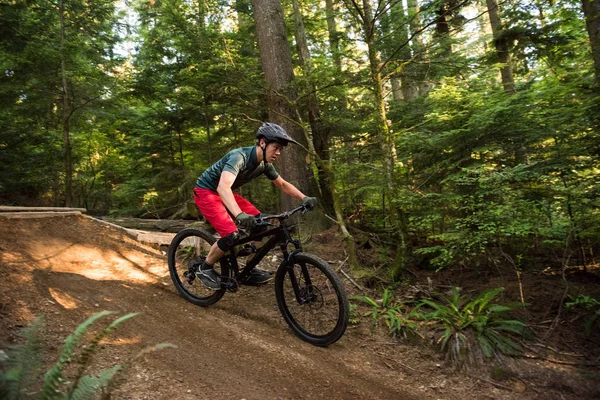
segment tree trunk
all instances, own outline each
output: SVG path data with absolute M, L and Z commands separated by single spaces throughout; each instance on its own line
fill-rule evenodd
M 326 17 L 328 30 L 330 50 L 331 51 L 335 67 L 336 67 L 336 76 L 341 78 L 342 68 L 341 56 L 340 41 L 340 34 L 337 30 L 335 20 L 335 14 L 333 6 L 335 0 L 326 0 Z
M 329 146 L 330 144 L 329 131 L 322 121 L 318 99 L 316 93 L 316 86 L 312 78 L 313 66 L 306 37 L 305 29 L 299 7 L 298 0 L 292 0 L 294 12 L 295 28 L 295 35 L 300 65 L 304 73 L 306 82 L 308 117 L 311 128 L 314 147 L 314 150 L 318 158 L 316 165 L 318 172 L 318 181 L 321 192 L 321 200 L 324 208 L 328 214 L 334 215 L 333 197 L 331 186 L 330 175 L 327 171 L 330 167 L 326 164 L 329 159 Z
M 377 109 L 375 127 L 383 154 L 384 167 L 387 184 L 390 223 L 396 231 L 395 237 L 398 241 L 398 248 L 392 272 L 393 276 L 397 277 L 406 265 L 410 250 L 405 213 L 394 204 L 398 194 L 398 188 L 396 183 L 395 170 L 396 153 L 394 140 L 388 126 L 384 100 L 383 84 L 379 67 L 380 62 L 375 43 L 375 36 L 372 10 L 369 0 L 363 0 L 364 21 L 363 32 L 368 51 L 370 72 L 372 81 L 372 88 Z
M 498 10 L 498 6 L 496 0 L 486 0 L 494 40 L 494 44 L 497 52 L 497 60 L 503 65 L 500 70 L 501 74 L 501 77 L 504 89 L 507 93 L 511 94 L 515 93 L 515 89 L 508 45 L 506 38 L 503 37 L 503 30 Z
M 277 165 L 283 177 L 307 195 L 315 195 L 318 191 L 304 150 L 308 147 L 302 126 L 298 120 L 296 113 L 297 90 L 294 84 L 293 68 L 282 8 L 279 0 L 252 0 L 261 62 L 268 88 L 267 103 L 269 110 L 269 120 L 282 126 L 303 147 L 291 145 L 284 152 Z M 315 228 L 319 229 L 327 225 L 325 217 L 316 213 L 310 214 L 311 222 Z M 282 194 L 282 208 L 290 209 L 298 205 L 298 201 Z
M 340 94 L 336 98 L 335 104 L 337 105 L 338 110 L 343 111 L 347 110 L 349 106 L 348 102 L 348 98 L 346 95 L 346 87 L 343 83 L 342 52 L 340 41 L 341 33 L 337 30 L 335 17 L 336 13 L 334 9 L 334 2 L 337 0 L 326 0 L 326 17 L 329 41 L 329 48 L 332 55 L 334 70 L 335 71 L 333 81 L 340 86 Z
M 439 38 L 443 56 L 450 56 L 452 53 L 452 48 L 450 40 L 450 30 L 449 25 L 447 21 L 447 10 L 446 6 L 445 1 L 441 1 L 439 7 L 436 11 L 437 17 L 435 21 L 436 25 L 435 32 L 437 37 Z
M 394 76 L 390 78 L 392 89 L 392 97 L 394 101 L 401 101 L 403 98 L 402 90 L 401 86 L 401 82 L 399 78 L 395 76 Z
M 403 100 L 408 101 L 418 98 L 418 88 L 416 83 L 417 65 L 415 65 L 413 57 L 414 51 L 411 51 L 409 40 L 409 32 L 406 25 L 406 15 L 403 2 L 400 1 L 393 5 L 390 12 L 392 20 L 391 28 L 394 32 L 394 41 L 398 44 L 404 45 L 404 49 L 400 53 L 402 62 L 405 63 L 400 75 Z M 410 22 L 408 27 L 410 30 Z
M 595 84 L 597 89 L 600 89 L 600 0 L 582 0 L 583 9 L 585 17 L 587 29 L 590 41 L 595 70 Z
M 253 55 L 254 51 L 254 36 L 252 27 L 250 0 L 235 0 L 235 7 L 237 14 L 238 30 L 241 34 L 241 39 L 242 41 L 240 51 L 241 55 L 248 57 Z
M 354 239 L 347 229 L 341 210 L 339 197 L 334 186 L 335 178 L 334 172 L 330 163 L 330 143 L 329 130 L 322 123 L 318 101 L 316 87 L 312 79 L 313 66 L 306 38 L 306 34 L 299 7 L 298 0 L 292 0 L 295 23 L 295 34 L 300 64 L 306 76 L 307 88 L 308 117 L 311 128 L 314 148 L 313 149 L 316 154 L 319 183 L 321 190 L 321 198 L 324 208 L 329 214 L 334 215 L 342 233 L 350 267 L 354 271 L 358 270 L 358 259 Z
M 71 111 L 68 81 L 66 71 L 66 59 L 64 42 L 65 40 L 65 13 L 63 0 L 59 0 L 60 26 L 60 53 L 62 89 L 62 101 L 63 105 L 62 112 L 62 125 L 64 149 L 65 175 L 65 207 L 71 207 L 72 203 L 72 178 L 73 174 L 72 159 L 72 147 L 70 139 L 70 129 L 69 122 Z
M 428 77 L 426 72 L 429 68 L 425 63 L 425 47 L 422 40 L 422 35 L 420 31 L 422 28 L 417 0 L 407 0 L 407 13 L 409 20 L 409 24 L 410 34 L 412 38 L 411 42 L 412 42 L 411 46 L 415 67 L 415 83 L 417 87 L 418 96 L 425 96 L 430 91 L 431 87 L 428 82 Z

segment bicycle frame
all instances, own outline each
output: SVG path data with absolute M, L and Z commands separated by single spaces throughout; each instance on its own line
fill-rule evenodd
M 297 240 L 291 237 L 290 230 L 293 226 L 288 226 L 284 220 L 296 212 L 305 209 L 300 207 L 287 213 L 281 214 L 277 216 L 266 217 L 263 219 L 279 219 L 280 225 L 272 229 L 244 237 L 238 240 L 231 251 L 219 260 L 222 270 L 222 276 L 228 276 L 230 281 L 225 283 L 226 288 L 230 291 L 237 291 L 237 282 L 243 280 L 249 276 L 251 270 L 272 250 L 279 245 L 283 255 L 283 260 L 278 267 L 278 269 L 290 264 L 293 265 L 293 255 L 302 251 L 301 243 Z M 266 237 L 270 237 L 270 239 L 254 253 L 254 257 L 249 261 L 241 272 L 239 270 L 238 257 L 242 257 L 236 249 L 240 246 L 255 241 L 260 241 Z M 303 303 L 310 300 L 303 298 L 295 275 L 292 271 L 290 277 L 297 301 Z M 302 265 L 302 274 L 307 285 L 311 286 L 310 276 L 305 265 Z M 290 251 L 287 249 L 290 244 L 294 246 L 294 250 Z

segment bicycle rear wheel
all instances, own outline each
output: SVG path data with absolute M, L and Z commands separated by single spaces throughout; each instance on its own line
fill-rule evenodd
M 275 289 L 277 302 L 284 319 L 298 337 L 314 345 L 321 346 L 328 346 L 341 338 L 347 328 L 349 316 L 349 305 L 347 296 L 342 283 L 331 267 L 323 260 L 313 255 L 305 253 L 298 253 L 293 257 L 294 265 L 280 265 L 275 278 Z
M 206 257 L 212 245 L 217 240 L 214 236 L 203 230 L 199 229 L 186 229 L 181 231 L 175 236 L 170 245 L 168 251 L 168 264 L 171 278 L 175 286 L 181 295 L 187 300 L 194 304 L 201 306 L 208 306 L 214 304 L 223 297 L 226 290 L 222 289 L 215 291 L 206 287 L 195 277 L 195 273 L 198 269 Z M 219 267 L 215 265 L 217 272 Z

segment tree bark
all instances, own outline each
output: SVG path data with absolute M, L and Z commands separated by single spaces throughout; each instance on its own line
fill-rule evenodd
M 315 83 L 312 78 L 313 65 L 311 60 L 301 13 L 299 7 L 298 0 L 292 0 L 295 23 L 295 34 L 300 64 L 306 76 L 307 92 L 308 117 L 312 132 L 314 150 L 316 154 L 319 183 L 321 190 L 321 198 L 325 211 L 334 216 L 343 236 L 345 248 L 348 255 L 349 264 L 352 270 L 358 270 L 358 259 L 354 239 L 347 229 L 340 205 L 339 197 L 334 185 L 335 177 L 333 169 L 330 163 L 330 133 L 327 127 L 322 122 Z
M 429 69 L 425 64 L 425 51 L 420 31 L 421 29 L 421 25 L 417 0 L 407 0 L 407 13 L 409 20 L 409 26 L 412 42 L 411 46 L 415 67 L 415 82 L 417 86 L 418 96 L 423 96 L 427 94 L 431 88 L 427 80 L 427 74 L 422 71 Z
M 401 83 L 400 79 L 398 77 L 394 76 L 390 78 L 392 90 L 392 97 L 394 101 L 401 101 L 403 98 Z
M 73 175 L 72 158 L 72 146 L 70 138 L 70 127 L 69 123 L 71 111 L 69 88 L 66 70 L 66 59 L 64 41 L 65 43 L 65 13 L 63 0 L 59 0 L 60 26 L 60 59 L 62 90 L 62 124 L 64 151 L 65 175 L 65 207 L 71 207 L 72 203 L 72 179 Z
M 326 17 L 328 30 L 330 50 L 331 51 L 335 67 L 336 67 L 336 76 L 340 78 L 342 71 L 342 66 L 340 50 L 340 34 L 337 30 L 335 20 L 335 14 L 333 5 L 335 0 L 326 0 Z
M 600 89 L 600 0 L 582 0 L 582 4 L 585 17 L 586 25 L 590 41 L 595 70 L 595 83 L 596 89 Z
M 452 48 L 450 40 L 450 30 L 449 25 L 447 21 L 447 9 L 445 1 L 441 1 L 439 7 L 436 11 L 437 17 L 435 21 L 436 25 L 435 31 L 436 35 L 439 39 L 442 50 L 442 54 L 445 56 L 450 56 L 452 53 Z
M 253 0 L 254 13 L 261 63 L 267 84 L 267 103 L 269 110 L 269 120 L 282 126 L 302 147 L 291 145 L 284 151 L 277 165 L 283 177 L 307 195 L 316 194 L 318 190 L 304 149 L 309 147 L 296 113 L 297 90 L 294 83 L 293 69 L 282 7 L 279 0 Z M 312 213 L 309 217 L 317 230 L 327 225 L 324 216 L 318 217 L 319 213 Z M 298 201 L 282 194 L 282 208 L 290 209 L 298 205 Z
M 496 49 L 498 62 L 503 65 L 500 70 L 501 74 L 501 77 L 504 89 L 507 93 L 512 94 L 516 92 L 514 82 L 508 45 L 506 38 L 503 37 L 503 29 L 498 10 L 498 6 L 496 0 L 486 0 L 486 4 L 487 6 L 494 39 L 494 44 Z
M 250 0 L 235 0 L 235 7 L 237 14 L 238 30 L 241 34 L 242 43 L 241 44 L 240 53 L 244 56 L 248 57 L 253 55 L 254 51 L 254 34 L 252 26 Z
M 299 62 L 305 76 L 306 83 L 308 118 L 312 133 L 312 138 L 315 152 L 318 159 L 316 165 L 318 172 L 318 183 L 321 190 L 321 199 L 323 207 L 328 214 L 334 215 L 334 210 L 333 199 L 329 169 L 327 162 L 329 159 L 329 154 L 330 138 L 329 131 L 322 121 L 317 95 L 316 86 L 312 78 L 313 66 L 307 41 L 305 29 L 299 7 L 298 0 L 292 0 L 294 12 L 296 45 L 298 52 Z
M 395 231 L 395 237 L 398 241 L 398 247 L 392 272 L 393 277 L 397 278 L 406 266 L 411 247 L 408 238 L 408 232 L 407 219 L 404 211 L 395 204 L 398 196 L 398 187 L 396 181 L 395 167 L 396 157 L 394 138 L 388 127 L 384 99 L 383 83 L 379 66 L 381 64 L 375 43 L 375 25 L 370 0 L 363 0 L 363 15 L 364 19 L 363 32 L 368 51 L 370 72 L 377 111 L 375 127 L 383 154 L 383 160 L 387 186 L 390 222 Z

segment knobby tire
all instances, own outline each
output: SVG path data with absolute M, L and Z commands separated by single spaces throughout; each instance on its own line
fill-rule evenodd
M 343 335 L 347 327 L 349 318 L 349 301 L 342 282 L 327 262 L 313 255 L 301 252 L 293 255 L 293 265 L 285 262 L 279 267 L 274 281 L 277 304 L 285 320 L 296 336 L 314 345 L 321 346 L 327 346 L 339 340 Z M 297 299 L 292 282 L 292 273 L 298 283 L 303 298 L 310 299 L 306 303 L 300 304 Z M 308 271 L 310 281 L 308 285 L 304 270 Z
M 188 301 L 196 305 L 205 307 L 214 304 L 222 298 L 225 292 L 224 288 L 216 291 L 206 288 L 197 277 L 191 285 L 183 274 L 187 271 L 190 263 L 198 263 L 204 260 L 207 255 L 210 248 L 216 239 L 213 235 L 201 229 L 184 229 L 175 236 L 170 245 L 168 251 L 168 264 L 171 278 L 178 292 Z M 220 274 L 219 266 L 215 263 L 215 268 Z

